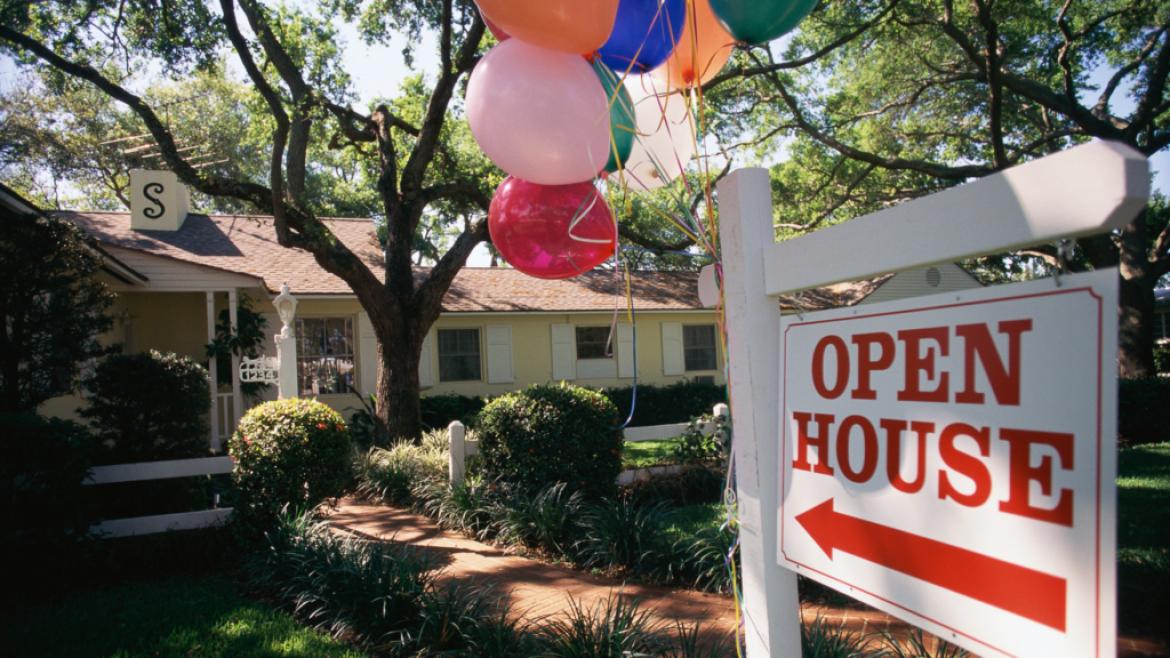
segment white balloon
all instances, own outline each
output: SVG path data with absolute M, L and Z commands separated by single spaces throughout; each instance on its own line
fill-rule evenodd
M 697 150 L 695 119 L 691 112 L 688 98 L 681 92 L 669 93 L 668 89 L 658 87 L 650 75 L 630 76 L 624 83 L 634 104 L 637 133 L 630 155 L 619 174 L 618 181 L 637 191 L 649 191 L 664 185 L 681 176 L 687 164 L 695 155 Z

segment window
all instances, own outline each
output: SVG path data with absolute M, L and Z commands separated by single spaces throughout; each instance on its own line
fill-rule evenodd
M 576 327 L 576 350 L 578 359 L 611 359 L 613 354 L 607 353 L 610 331 L 610 327 Z
M 298 376 L 300 395 L 340 394 L 349 393 L 354 385 L 355 364 L 353 344 L 353 320 L 349 318 L 297 318 L 296 330 L 299 341 L 298 356 Z
M 1163 341 L 1170 338 L 1170 312 L 1161 312 L 1155 314 L 1154 337 L 1156 341 Z
M 714 325 L 683 326 L 683 336 L 685 367 L 686 371 L 717 370 L 716 345 L 716 333 Z
M 439 379 L 443 382 L 454 381 L 479 381 L 481 377 L 481 366 L 479 328 L 472 329 L 438 330 Z

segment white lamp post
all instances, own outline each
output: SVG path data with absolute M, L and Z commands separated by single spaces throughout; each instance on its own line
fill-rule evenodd
M 280 333 L 275 338 L 277 350 L 277 359 L 279 367 L 278 390 L 278 397 L 282 399 L 296 397 L 298 393 L 296 341 L 292 326 L 294 319 L 298 302 L 292 294 L 286 282 L 282 285 L 280 294 L 272 300 L 283 325 Z

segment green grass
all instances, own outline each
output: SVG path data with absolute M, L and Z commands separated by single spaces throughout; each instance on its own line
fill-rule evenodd
M 701 530 L 708 528 L 717 528 L 723 524 L 726 518 L 726 508 L 724 504 L 717 502 L 682 506 L 672 509 L 669 520 L 664 530 L 671 540 L 677 540 L 683 538 L 693 538 Z
M 649 441 L 625 442 L 622 457 L 622 464 L 624 469 L 643 468 L 655 465 L 673 463 L 677 461 L 675 456 L 674 447 L 680 443 L 680 439 L 668 439 Z
M 1123 629 L 1154 632 L 1167 636 L 1166 618 L 1170 618 L 1170 442 L 1124 448 L 1120 452 L 1117 484 L 1118 494 L 1118 568 L 1120 624 Z
M 287 614 L 241 596 L 235 584 L 227 577 L 215 575 L 202 577 L 185 576 L 78 592 L 54 601 L 36 604 L 6 615 L 0 623 L 0 636 L 5 637 L 3 653 L 26 658 L 67 656 L 74 658 L 218 657 L 363 658 L 362 652 L 303 626 Z

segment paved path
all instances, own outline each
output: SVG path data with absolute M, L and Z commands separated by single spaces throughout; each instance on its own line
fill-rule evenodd
M 529 621 L 556 615 L 566 610 L 571 596 L 587 608 L 598 605 L 614 593 L 636 599 L 660 621 L 672 623 L 677 619 L 689 623 L 701 622 L 709 637 L 730 637 L 736 627 L 735 612 L 730 597 L 664 587 L 622 583 L 568 567 L 555 565 L 515 555 L 441 528 L 428 518 L 398 508 L 345 499 L 329 519 L 334 528 L 376 539 L 395 541 L 419 547 L 437 559 L 444 567 L 439 582 L 463 582 L 491 585 L 508 598 L 513 610 Z M 802 617 L 808 622 L 819 616 L 835 626 L 851 631 L 866 633 L 887 630 L 899 637 L 909 629 L 904 623 L 877 612 L 806 605 L 802 609 Z M 1118 655 L 1123 658 L 1167 655 L 1163 646 L 1142 639 L 1120 638 Z

